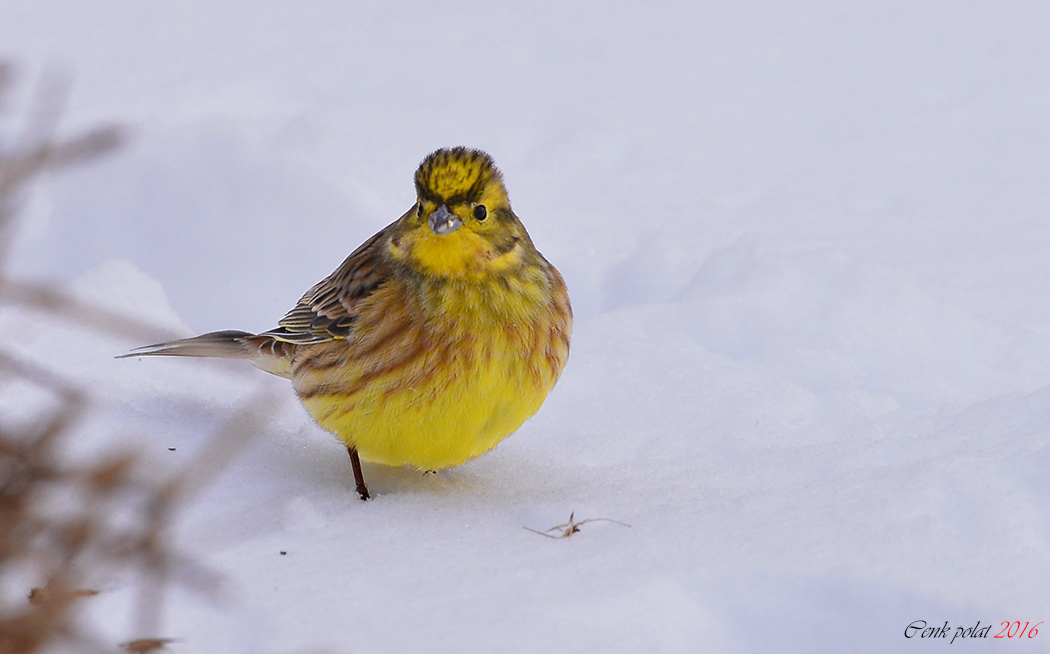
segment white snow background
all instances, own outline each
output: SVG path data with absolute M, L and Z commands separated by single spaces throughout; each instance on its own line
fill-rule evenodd
M 132 126 L 135 140 L 117 155 L 38 185 L 24 215 L 11 269 L 22 278 L 49 279 L 183 335 L 224 328 L 264 331 L 360 243 L 412 205 L 414 166 L 435 147 L 465 145 L 489 150 L 504 172 L 512 202 L 539 247 L 567 278 L 577 317 L 569 365 L 541 411 L 498 449 L 478 460 L 436 475 L 365 466 L 375 500 L 358 502 L 344 449 L 310 421 L 283 380 L 199 361 L 112 359 L 138 345 L 0 306 L 4 347 L 93 386 L 100 406 L 71 447 L 87 459 L 133 442 L 157 474 L 179 468 L 250 395 L 265 388 L 281 399 L 276 418 L 177 523 L 178 548 L 223 575 L 223 596 L 212 601 L 178 588 L 167 594 L 163 634 L 129 633 L 135 579 L 112 580 L 87 610 L 113 642 L 158 635 L 182 639 L 170 651 L 239 653 L 448 652 L 940 652 L 949 642 L 903 637 L 912 620 L 962 627 L 1050 619 L 1050 4 L 1043 2 L 843 2 L 520 3 L 42 2 L 0 2 L 0 55 L 20 61 L 26 82 L 50 66 L 76 75 L 62 130 L 117 120 Z M 1049 652 L 1050 622 L 1036 638 L 956 642 L 951 651 Z M 607 517 L 560 541 L 531 534 L 563 522 Z M 22 403 L 8 386 L 4 411 Z

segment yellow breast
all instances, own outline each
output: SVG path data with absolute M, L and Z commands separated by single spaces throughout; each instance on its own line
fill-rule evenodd
M 506 308 L 486 294 L 497 289 L 506 298 L 505 288 L 486 290 L 475 285 L 432 293 L 418 303 L 404 303 L 405 290 L 378 291 L 349 339 L 315 345 L 293 364 L 293 383 L 307 409 L 322 426 L 356 448 L 363 460 L 390 465 L 409 465 L 421 469 L 437 469 L 456 465 L 492 449 L 539 409 L 567 360 L 571 315 L 560 276 L 541 293 L 512 293 L 514 305 Z

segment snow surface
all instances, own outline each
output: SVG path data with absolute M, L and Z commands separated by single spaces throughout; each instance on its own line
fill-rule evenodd
M 491 455 L 438 475 L 365 466 L 375 501 L 357 502 L 345 452 L 301 410 L 286 383 L 256 371 L 198 361 L 112 359 L 134 345 L 7 306 L 0 309 L 5 346 L 96 388 L 99 408 L 71 448 L 86 458 L 135 442 L 158 475 L 179 468 L 256 392 L 278 398 L 276 415 L 247 451 L 180 517 L 178 546 L 225 578 L 220 600 L 177 590 L 167 596 L 163 634 L 174 652 L 279 653 L 439 651 L 869 652 L 926 651 L 947 645 L 903 637 L 914 619 L 953 627 L 1050 619 L 1050 121 L 1050 4 L 1043 2 L 835 2 L 515 3 L 48 2 L 9 0 L 0 5 L 0 42 L 29 80 L 49 65 L 76 73 L 64 130 L 120 119 L 134 127 L 136 140 L 120 154 L 37 187 L 27 207 L 12 265 L 19 277 L 48 278 L 182 335 L 222 328 L 265 330 L 358 244 L 411 205 L 413 168 L 432 148 L 463 144 L 487 149 L 503 169 L 514 205 L 542 251 L 566 275 L 577 314 L 570 365 L 541 412 Z M 116 643 L 146 634 L 129 633 L 134 579 L 114 580 L 89 609 Z M 1049 652 L 1050 622 L 1035 639 L 954 642 L 953 651 Z M 564 522 L 608 517 L 561 541 L 528 533 Z M 0 410 L 16 413 L 26 400 L 8 386 Z

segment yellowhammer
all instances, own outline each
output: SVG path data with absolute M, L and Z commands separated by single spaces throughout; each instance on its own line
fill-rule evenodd
M 255 335 L 238 331 L 222 331 L 141 348 L 125 356 L 161 355 L 244 358 L 265 371 L 291 379 L 294 389 L 316 422 L 346 443 L 361 499 L 369 499 L 359 460 L 431 470 L 457 465 L 493 448 L 537 411 L 558 378 L 568 356 L 572 314 L 566 287 L 560 273 L 540 254 L 510 205 L 501 175 L 488 153 L 460 147 L 435 151 L 421 163 L 415 174 L 417 198 L 413 208 L 355 250 L 334 273 L 310 289 L 275 329 Z

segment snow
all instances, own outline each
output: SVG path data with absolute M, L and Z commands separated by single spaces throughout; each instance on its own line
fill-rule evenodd
M 183 335 L 217 329 L 266 330 L 352 249 L 411 205 L 413 168 L 433 148 L 462 144 L 489 150 L 503 170 L 515 208 L 540 248 L 567 278 L 577 317 L 569 366 L 541 412 L 489 456 L 437 475 L 365 466 L 374 501 L 357 502 L 344 450 L 308 419 L 284 381 L 241 366 L 196 361 L 112 359 L 140 343 L 94 333 L 11 306 L 0 307 L 6 348 L 91 386 L 97 406 L 72 450 L 91 457 L 132 442 L 158 475 L 185 465 L 223 423 L 258 395 L 273 399 L 274 414 L 243 454 L 181 514 L 174 535 L 180 549 L 223 577 L 221 598 L 174 589 L 166 596 L 163 631 L 175 652 L 534 651 L 884 652 L 941 645 L 903 636 L 913 620 L 954 627 L 1044 620 L 1050 601 L 1050 220 L 1050 44 L 1045 34 L 1050 4 L 1031 2 L 768 3 L 479 3 L 363 2 L 354 4 L 30 2 L 0 4 L 0 42 L 30 80 L 48 66 L 76 73 L 62 130 L 120 119 L 135 130 L 131 145 L 103 162 L 49 179 L 29 200 L 10 268 L 17 277 L 52 279 L 93 300 Z M 88 609 L 114 643 L 149 634 L 129 633 L 135 580 L 114 580 Z M 1048 652 L 1050 629 L 1031 640 L 953 642 L 962 651 Z M 551 540 L 526 531 L 565 523 L 571 514 L 589 521 L 571 538 Z M 18 412 L 29 389 L 5 386 L 0 411 Z

